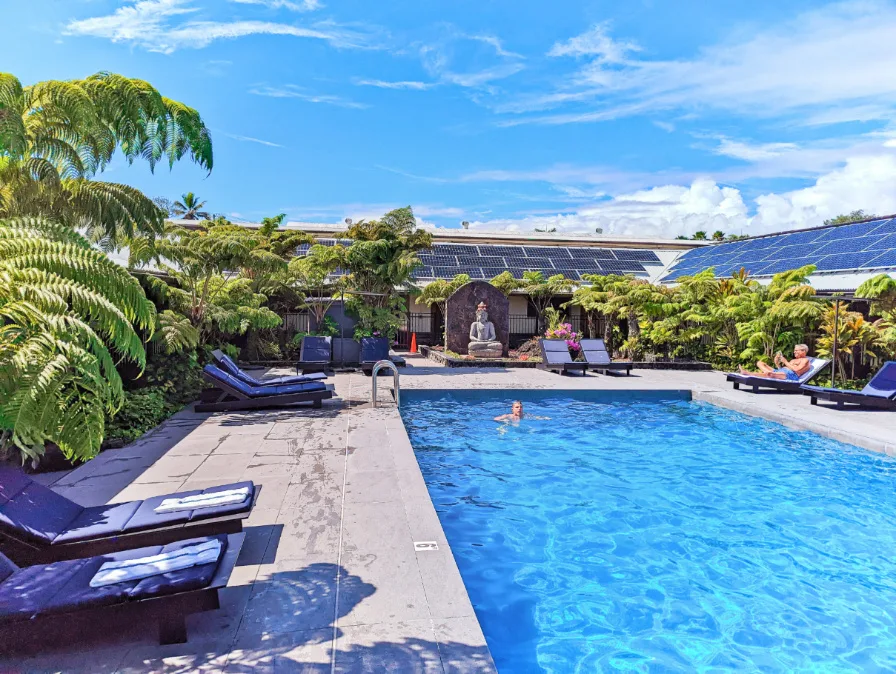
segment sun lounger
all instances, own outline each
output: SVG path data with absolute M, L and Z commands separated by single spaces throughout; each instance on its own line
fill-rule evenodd
M 32 479 L 18 468 L 0 465 L 0 550 L 17 562 L 25 564 L 77 558 L 149 545 L 159 545 L 190 537 L 241 532 L 243 520 L 250 514 L 259 489 L 250 481 L 154 497 L 144 500 L 89 507 L 83 507 Z M 240 501 L 161 512 L 157 511 L 164 500 L 190 499 L 189 504 L 202 506 L 191 499 L 246 489 L 247 497 Z
M 802 386 L 810 381 L 830 365 L 830 361 L 816 358 L 810 358 L 811 364 L 811 369 L 796 381 L 791 381 L 738 373 L 726 373 L 727 381 L 733 382 L 733 389 L 740 389 L 743 385 L 754 393 L 758 393 L 760 388 L 772 389 L 779 392 L 794 393 L 799 393 Z
M 330 337 L 311 336 L 307 336 L 302 339 L 300 354 L 300 359 L 296 366 L 296 371 L 304 374 L 316 372 L 326 372 L 330 370 L 332 359 L 332 341 Z
M 306 375 L 284 376 L 276 377 L 260 380 L 253 377 L 244 371 L 230 358 L 220 350 L 214 350 L 212 354 L 219 368 L 251 386 L 274 386 L 313 381 L 317 381 L 328 378 L 326 374 L 322 372 L 310 373 Z
M 333 397 L 333 387 L 318 381 L 280 385 L 252 386 L 213 365 L 206 365 L 203 372 L 203 377 L 220 391 L 214 400 L 197 403 L 194 409 L 198 412 L 213 412 L 233 410 L 243 410 L 285 406 L 300 403 L 309 403 L 318 408 L 322 406 L 322 401 Z
M 360 367 L 365 375 L 371 375 L 374 365 L 381 360 L 389 360 L 389 339 L 381 337 L 362 337 L 360 341 L 361 348 L 360 355 Z
M 565 340 L 551 339 L 540 339 L 539 344 L 542 357 L 542 361 L 537 368 L 557 372 L 562 375 L 572 372 L 581 372 L 584 377 L 588 367 L 588 362 L 577 362 L 572 359 L 569 352 L 568 346 Z
M 840 389 L 811 386 L 802 386 L 802 392 L 806 395 L 811 397 L 811 404 L 817 405 L 818 400 L 833 402 L 841 409 L 847 404 L 857 405 L 861 407 L 868 407 L 888 409 L 896 409 L 896 362 L 890 361 L 885 363 L 869 382 L 861 391 L 853 391 Z
M 219 608 L 218 590 L 227 585 L 245 537 L 244 533 L 194 539 L 83 558 L 21 568 L 0 553 L 0 651 L 14 649 L 16 643 L 42 634 L 64 632 L 74 618 L 95 619 L 106 624 L 158 623 L 160 644 L 187 642 L 186 615 Z M 195 556 L 193 565 L 164 573 L 132 574 L 141 577 L 97 586 L 91 584 L 103 566 L 162 555 L 180 555 L 184 548 L 194 548 L 205 545 L 205 553 Z M 220 548 L 215 555 L 208 553 L 209 543 L 216 543 Z
M 584 339 L 580 341 L 580 346 L 584 357 L 590 370 L 606 373 L 610 371 L 620 371 L 625 370 L 627 375 L 631 375 L 632 361 L 612 361 L 610 355 L 607 350 L 603 339 Z

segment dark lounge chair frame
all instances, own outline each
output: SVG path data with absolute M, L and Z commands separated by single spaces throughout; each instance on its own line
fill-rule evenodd
M 246 533 L 232 533 L 227 536 L 227 545 L 213 577 L 207 586 L 198 589 L 108 605 L 67 612 L 31 617 L 26 616 L 0 625 L 0 644 L 13 644 L 23 636 L 22 632 L 39 633 L 49 630 L 57 631 L 63 630 L 72 617 L 88 619 L 94 617 L 99 620 L 115 619 L 123 624 L 153 621 L 158 623 L 160 644 L 186 643 L 187 639 L 186 615 L 220 608 L 218 590 L 226 586 L 234 568 L 245 538 Z
M 363 374 L 371 377 L 374 365 L 381 360 L 389 360 L 389 349 L 388 338 L 380 337 L 362 337 L 360 341 L 360 355 L 359 364 Z M 371 351 L 378 349 L 378 344 L 371 345 L 371 340 L 381 340 L 385 341 L 385 356 L 382 358 L 369 359 Z M 368 349 L 365 354 L 365 347 Z
M 303 374 L 318 372 L 324 372 L 329 374 L 332 370 L 332 355 L 333 351 L 332 340 L 330 337 L 315 336 L 307 336 L 302 338 L 302 343 L 300 349 L 300 358 L 296 365 L 296 372 Z M 320 340 L 325 341 L 329 349 L 329 353 L 326 360 L 306 360 L 306 342 L 310 344 L 314 340 Z
M 603 339 L 587 339 L 580 341 L 584 356 L 590 370 L 600 372 L 604 374 L 610 371 L 618 371 L 625 370 L 627 376 L 630 376 L 633 365 L 632 361 L 612 361 L 606 347 Z M 607 354 L 607 358 L 609 362 L 601 363 L 595 363 L 587 360 L 587 351 L 601 351 Z M 585 350 L 584 342 L 595 342 L 599 343 L 598 348 Z
M 204 371 L 203 376 L 206 380 L 222 391 L 214 400 L 197 403 L 194 408 L 196 412 L 208 412 L 233 411 L 279 407 L 300 403 L 310 402 L 314 408 L 321 408 L 323 400 L 333 398 L 333 389 L 328 384 L 324 390 L 309 391 L 283 394 L 275 394 L 252 397 L 240 391 L 228 383 L 217 378 Z
M 248 385 L 256 387 L 269 386 L 277 386 L 320 381 L 326 377 L 318 377 L 310 378 L 304 375 L 271 377 L 267 379 L 258 379 L 250 375 L 244 371 L 234 362 L 220 350 L 216 349 L 211 353 L 219 369 L 233 376 Z
M 755 393 L 759 393 L 760 388 L 770 389 L 784 393 L 801 393 L 801 387 L 809 381 L 791 381 L 764 377 L 750 376 L 740 376 L 736 373 L 727 373 L 726 380 L 733 383 L 733 389 L 738 390 L 743 386 Z M 812 378 L 820 374 L 830 366 L 830 361 L 817 371 Z
M 243 520 L 248 518 L 258 499 L 262 486 L 255 483 L 252 506 L 245 511 L 228 514 L 213 518 L 163 525 L 158 527 L 131 532 L 123 532 L 68 543 L 48 544 L 43 545 L 11 535 L 7 532 L 0 532 L 0 551 L 19 565 L 29 565 L 82 558 L 155 545 L 164 545 L 186 539 L 223 534 L 240 534 L 243 530 Z
M 817 405 L 819 400 L 836 403 L 836 409 L 845 409 L 847 404 L 855 405 L 859 407 L 896 410 L 896 393 L 889 393 L 889 395 L 871 395 L 856 391 L 849 391 L 837 389 L 806 386 L 801 389 L 805 396 L 809 396 L 812 405 Z M 896 361 L 887 361 L 870 381 L 866 387 L 876 388 L 872 385 L 877 377 L 886 378 L 885 371 L 896 370 Z M 892 388 L 877 389 L 888 393 Z
M 558 352 L 549 352 L 545 347 L 545 342 L 566 342 L 563 340 L 552 340 L 540 339 L 538 343 L 542 358 L 542 362 L 537 365 L 538 369 L 549 370 L 547 371 L 558 372 L 561 376 L 573 372 L 581 372 L 585 377 L 588 367 L 588 363 L 581 361 L 557 362 L 551 362 L 547 355 Z

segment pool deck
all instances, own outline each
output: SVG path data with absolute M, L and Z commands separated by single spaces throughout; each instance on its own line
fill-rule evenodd
M 153 625 L 84 625 L 78 644 L 44 641 L 22 644 L 16 654 L 0 661 L 1 672 L 309 672 L 494 672 L 494 667 L 475 614 L 430 499 L 401 419 L 388 391 L 392 382 L 382 379 L 379 408 L 370 405 L 370 379 L 355 373 L 335 376 L 338 398 L 318 410 L 298 409 L 212 415 L 183 412 L 128 447 L 108 452 L 72 472 L 40 475 L 41 481 L 85 506 L 127 500 L 244 479 L 263 485 L 258 504 L 246 524 L 246 543 L 228 587 L 221 592 L 222 608 L 188 619 L 189 643 L 159 647 Z M 402 389 L 581 390 L 687 390 L 701 400 L 822 434 L 871 449 L 896 455 L 896 413 L 812 407 L 805 396 L 735 392 L 720 373 L 634 370 L 633 376 L 566 377 L 531 369 L 447 369 L 413 356 L 402 373 Z M 415 551 L 414 542 L 436 542 L 438 550 Z

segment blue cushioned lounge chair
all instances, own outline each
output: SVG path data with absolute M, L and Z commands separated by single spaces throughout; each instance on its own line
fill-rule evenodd
M 213 412 L 233 410 L 243 410 L 283 406 L 308 402 L 318 408 L 322 406 L 322 401 L 333 397 L 333 387 L 318 381 L 280 385 L 253 386 L 213 365 L 205 365 L 203 373 L 204 378 L 219 390 L 218 397 L 209 402 L 200 402 L 195 405 L 196 412 Z
M 286 385 L 296 383 L 304 383 L 312 381 L 317 381 L 328 378 L 324 372 L 310 373 L 306 375 L 284 376 L 277 377 L 260 380 L 253 377 L 244 371 L 229 357 L 220 350 L 214 350 L 212 354 L 219 368 L 251 386 L 271 386 Z
M 830 365 L 830 360 L 815 358 L 810 358 L 811 365 L 810 370 L 796 381 L 783 380 L 738 373 L 726 373 L 727 381 L 733 382 L 733 388 L 737 390 L 743 386 L 754 393 L 758 393 L 760 388 L 770 389 L 775 391 L 789 393 L 801 393 L 801 387 L 806 384 L 823 371 Z
M 372 372 L 374 365 L 381 360 L 389 360 L 389 342 L 388 338 L 380 337 L 362 337 L 360 341 L 360 366 L 364 374 L 369 376 Z
M 602 372 L 605 374 L 609 371 L 620 371 L 625 370 L 627 375 L 631 375 L 632 361 L 612 361 L 612 360 L 607 350 L 603 339 L 584 339 L 580 341 L 580 346 L 584 357 L 590 370 Z
M 539 342 L 542 358 L 542 363 L 538 364 L 538 368 L 556 372 L 562 375 L 572 372 L 579 371 L 584 376 L 588 368 L 588 362 L 578 362 L 573 360 L 570 355 L 568 346 L 565 340 L 553 339 L 540 339 Z
M 250 481 L 154 497 L 143 500 L 89 507 L 83 507 L 32 479 L 20 469 L 8 466 L 0 466 L 0 550 L 19 564 L 27 564 L 77 558 L 149 545 L 159 545 L 190 537 L 242 532 L 242 522 L 250 513 L 259 489 Z M 155 509 L 166 499 L 243 488 L 249 488 L 249 498 L 241 503 L 196 509 L 156 513 Z
M 316 372 L 325 372 L 331 369 L 332 355 L 332 339 L 329 337 L 313 336 L 307 336 L 302 339 L 300 351 L 300 359 L 296 366 L 297 373 L 300 372 L 304 374 Z
M 811 404 L 817 405 L 818 400 L 833 402 L 841 409 L 847 404 L 877 408 L 896 409 L 896 362 L 888 360 L 861 391 L 853 391 L 840 389 L 811 386 L 802 386 L 802 392 L 806 395 L 811 397 Z
M 172 572 L 93 588 L 89 582 L 104 563 L 148 557 L 209 541 L 207 537 L 95 556 L 21 568 L 0 553 L 0 652 L 12 651 L 22 639 L 52 632 L 65 632 L 74 618 L 96 618 L 110 624 L 109 617 L 122 624 L 157 622 L 159 627 L 159 641 L 163 644 L 187 642 L 185 615 L 220 608 L 218 590 L 226 586 L 245 538 L 245 533 L 216 536 L 222 542 L 222 550 L 216 561 Z M 79 637 L 72 634 L 73 641 Z

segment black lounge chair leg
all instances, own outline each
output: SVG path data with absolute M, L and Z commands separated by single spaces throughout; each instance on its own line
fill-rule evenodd
M 811 399 L 811 405 L 817 405 L 818 401 L 817 397 L 812 396 Z
M 739 390 L 740 386 L 741 385 L 737 382 L 733 382 L 733 386 L 734 390 Z
M 187 637 L 186 620 L 183 614 L 161 617 L 159 617 L 159 643 L 162 645 L 181 643 L 187 643 Z
M 754 385 L 753 387 L 752 385 L 752 391 L 754 394 L 758 394 L 759 390 L 759 389 L 758 385 Z

